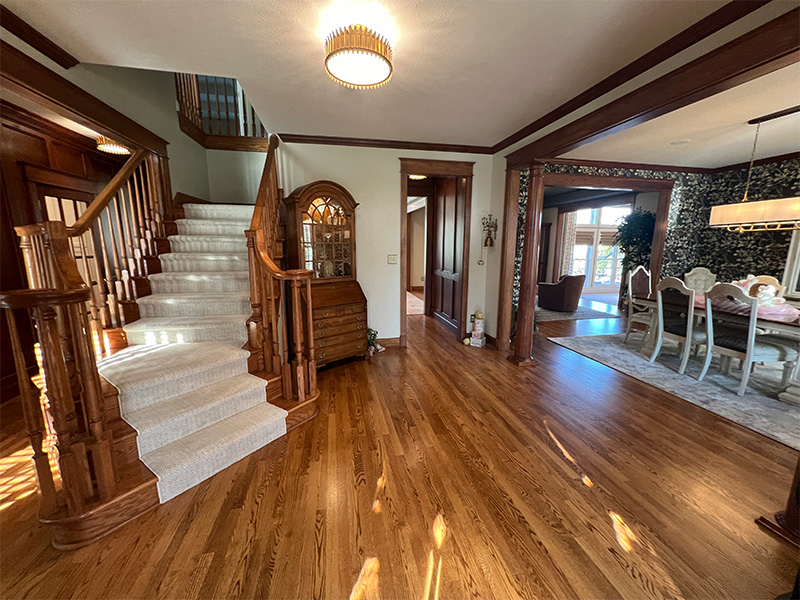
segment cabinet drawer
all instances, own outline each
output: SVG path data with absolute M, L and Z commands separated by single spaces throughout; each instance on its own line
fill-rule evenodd
M 351 331 L 332 336 L 315 339 L 315 347 L 320 348 L 328 347 L 341 344 L 347 342 L 359 340 L 363 340 L 366 344 L 366 330 L 360 331 Z
M 314 327 L 315 331 L 319 330 L 328 329 L 332 327 L 337 327 L 346 324 L 362 323 L 366 325 L 366 315 L 365 311 L 360 313 L 350 314 L 346 314 L 342 316 L 336 316 L 328 318 L 314 319 Z
M 340 324 L 342 325 L 329 326 L 322 328 L 315 328 L 314 333 L 314 338 L 319 339 L 326 338 L 343 334 L 362 331 L 366 331 L 367 327 L 366 322 L 362 321 L 363 322 L 355 322 Z
M 366 303 L 356 303 L 354 304 L 348 304 L 344 305 L 319 308 L 313 310 L 313 320 L 324 319 L 332 317 L 340 317 L 345 315 L 349 315 L 357 313 L 362 313 L 366 312 Z
M 353 356 L 358 356 L 366 353 L 368 346 L 366 339 L 362 340 L 352 341 L 342 344 L 334 345 L 329 347 L 318 349 L 315 353 L 316 362 L 319 364 L 325 364 L 337 360 Z

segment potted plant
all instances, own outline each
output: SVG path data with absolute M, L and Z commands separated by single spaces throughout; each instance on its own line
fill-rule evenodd
M 639 265 L 649 266 L 652 241 L 655 227 L 656 215 L 652 212 L 638 208 L 621 219 L 613 241 L 623 254 L 622 261 L 622 282 L 620 296 L 620 306 L 627 291 L 627 273 Z

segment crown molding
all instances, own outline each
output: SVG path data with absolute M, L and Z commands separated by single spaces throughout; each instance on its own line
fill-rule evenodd
M 488 146 L 465 145 L 394 140 L 366 138 L 327 136 L 282 133 L 277 134 L 284 143 L 292 143 L 360 147 L 414 150 L 461 153 L 482 154 L 492 154 L 492 148 Z
M 12 34 L 63 68 L 68 69 L 80 64 L 80 61 L 47 37 L 31 26 L 4 6 L 0 4 L 0 25 Z
M 529 136 L 622 85 L 691 46 L 767 4 L 772 0 L 734 0 L 686 29 L 580 94 L 506 138 L 492 146 L 492 153 L 496 153 Z
M 515 168 L 562 154 L 586 144 L 645 122 L 800 61 L 800 8 L 796 8 L 661 77 L 521 148 L 506 156 L 508 166 Z

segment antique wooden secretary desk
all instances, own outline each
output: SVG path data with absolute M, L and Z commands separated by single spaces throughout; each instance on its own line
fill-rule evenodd
M 357 203 L 345 188 L 333 181 L 317 181 L 299 188 L 284 200 L 286 211 L 287 249 L 290 268 L 309 268 L 314 274 L 311 287 L 311 294 L 316 361 L 319 366 L 349 357 L 368 354 L 366 298 L 356 278 L 355 237 L 355 210 Z

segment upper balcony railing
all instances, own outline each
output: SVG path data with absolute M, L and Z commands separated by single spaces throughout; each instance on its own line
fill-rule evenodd
M 206 136 L 225 136 L 266 138 L 268 134 L 242 88 L 236 79 L 231 78 L 180 73 L 176 73 L 176 85 L 179 114 L 187 120 Z

